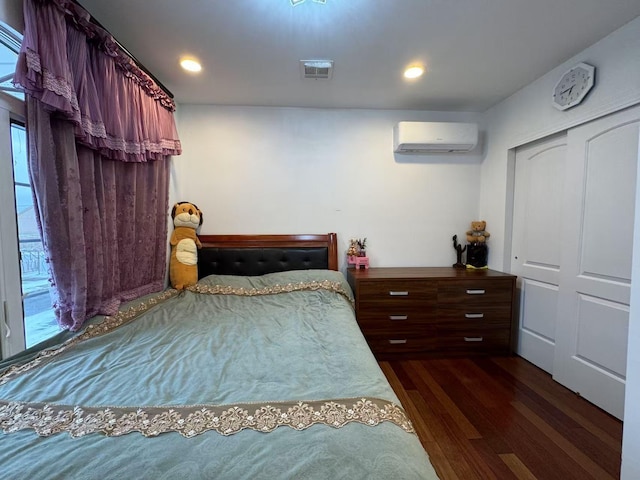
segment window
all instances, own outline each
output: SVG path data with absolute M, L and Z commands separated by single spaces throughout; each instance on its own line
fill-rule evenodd
M 2 303 L 0 310 L 0 358 L 11 356 L 44 340 L 60 331 L 54 316 L 48 281 L 49 276 L 44 251 L 37 224 L 27 161 L 27 131 L 24 120 L 24 95 L 13 87 L 12 82 L 20 39 L 11 29 L 0 24 L 0 151 L 10 152 L 10 155 L 0 155 L 0 204 L 6 206 L 0 214 L 0 299 Z
M 50 293 L 49 275 L 42 241 L 37 223 L 35 210 L 27 163 L 27 144 L 26 129 L 24 125 L 12 120 L 11 125 L 11 137 L 18 237 L 24 319 L 25 345 L 28 348 L 54 335 L 60 331 L 52 309 L 52 301 Z
M 24 100 L 24 94 L 13 86 L 12 82 L 21 42 L 20 36 L 9 28 L 0 24 L 0 90 L 21 100 Z

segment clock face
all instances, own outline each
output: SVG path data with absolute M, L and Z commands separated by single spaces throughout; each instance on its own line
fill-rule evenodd
M 582 101 L 594 84 L 595 67 L 584 63 L 580 63 L 565 73 L 560 79 L 554 88 L 552 100 L 555 107 L 561 110 L 565 110 L 580 103 Z

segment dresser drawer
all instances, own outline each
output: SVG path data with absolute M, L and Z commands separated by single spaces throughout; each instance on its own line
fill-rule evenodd
M 437 345 L 437 340 L 434 334 L 412 335 L 393 334 L 391 335 L 366 335 L 367 342 L 374 353 L 390 354 L 413 353 L 431 351 L 435 349 Z
M 471 328 L 456 330 L 438 328 L 437 349 L 444 351 L 455 351 L 468 353 L 477 352 L 485 352 L 508 353 L 510 346 L 510 332 L 508 328 Z
M 439 304 L 494 304 L 498 303 L 511 304 L 512 296 L 513 281 L 509 279 L 493 279 L 489 282 L 480 280 L 475 281 L 467 279 L 466 280 L 439 282 L 437 299 Z
M 388 280 L 360 282 L 358 286 L 357 299 L 359 304 L 372 303 L 388 303 L 392 302 L 394 304 L 419 302 L 425 304 L 436 304 L 437 294 L 437 283 L 417 280 Z
M 438 323 L 444 327 L 449 326 L 453 327 L 458 324 L 464 325 L 489 326 L 501 327 L 508 328 L 511 324 L 511 318 L 512 312 L 510 304 L 500 305 L 479 304 L 475 305 L 452 305 L 439 308 L 436 315 Z
M 420 308 L 391 308 L 384 306 L 383 308 L 377 309 L 363 309 L 359 311 L 357 319 L 360 327 L 363 332 L 379 333 L 383 331 L 390 332 L 419 332 L 428 328 L 435 327 L 437 320 L 436 309 L 432 307 Z

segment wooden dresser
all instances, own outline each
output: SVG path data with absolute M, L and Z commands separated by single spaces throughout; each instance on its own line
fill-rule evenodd
M 347 276 L 356 298 L 356 312 L 358 323 L 376 357 L 435 355 L 509 354 L 511 350 L 512 321 L 514 317 L 515 276 L 491 270 L 470 270 L 445 267 L 416 267 L 412 268 L 390 268 L 348 269 Z

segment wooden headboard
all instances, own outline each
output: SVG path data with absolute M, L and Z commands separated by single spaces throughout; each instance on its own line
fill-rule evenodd
M 213 274 L 234 275 L 261 275 L 280 271 L 310 269 L 325 269 L 338 270 L 337 237 L 335 233 L 322 234 L 276 235 L 198 235 L 203 247 L 198 253 L 198 278 Z

